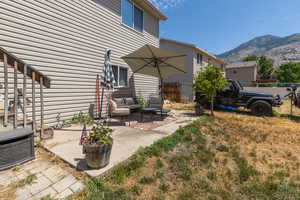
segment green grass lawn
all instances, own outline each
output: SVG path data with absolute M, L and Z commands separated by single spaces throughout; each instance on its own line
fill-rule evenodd
M 87 188 L 81 193 L 73 197 L 73 199 L 104 200 L 128 200 L 132 199 L 145 200 L 197 200 L 238 200 L 242 199 L 249 200 L 255 199 L 268 200 L 292 200 L 300 199 L 300 191 L 299 186 L 300 182 L 299 169 L 300 164 L 297 143 L 300 129 L 299 125 L 287 119 L 276 118 L 261 118 L 233 113 L 216 112 L 216 117 L 203 117 L 191 124 L 178 130 L 172 135 L 157 142 L 150 147 L 141 149 L 125 164 L 118 166 L 107 177 L 87 180 Z M 291 135 L 295 138 L 286 146 L 280 144 L 291 140 Z M 282 124 L 278 124 L 279 119 Z M 294 152 L 289 150 L 294 148 Z

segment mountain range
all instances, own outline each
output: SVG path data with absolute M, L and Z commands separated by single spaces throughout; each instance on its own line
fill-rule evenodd
M 259 37 L 257 37 L 247 42 L 242 44 L 236 48 L 219 55 L 217 56 L 225 60 L 229 63 L 237 62 L 241 61 L 246 57 L 250 55 L 265 56 L 271 58 L 274 62 L 275 66 L 279 67 L 278 66 L 283 63 L 292 61 L 293 62 L 300 62 L 300 32 L 286 37 L 280 37 L 272 35 L 266 35 Z

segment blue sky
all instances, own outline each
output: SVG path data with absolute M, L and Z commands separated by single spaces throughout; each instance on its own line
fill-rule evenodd
M 236 47 L 242 43 L 259 36 L 270 34 L 280 36 L 285 36 L 296 33 L 300 33 L 300 0 L 151 0 L 156 2 L 159 6 L 163 13 L 167 15 L 170 19 L 161 23 L 161 37 L 192 43 L 215 54 L 219 54 Z

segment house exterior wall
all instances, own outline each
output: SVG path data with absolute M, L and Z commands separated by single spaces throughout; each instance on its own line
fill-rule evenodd
M 244 86 L 250 86 L 254 84 L 252 83 L 256 81 L 256 73 L 257 75 L 256 69 L 258 69 L 254 66 L 252 67 L 234 68 L 227 68 L 226 71 L 226 77 L 229 79 L 240 81 Z
M 201 62 L 199 65 L 197 62 L 197 54 L 200 53 L 201 55 L 201 52 L 194 50 L 193 53 L 194 51 L 194 56 L 193 60 L 194 66 L 194 74 L 196 75 L 199 71 L 203 70 L 210 64 L 211 64 L 223 70 L 224 70 L 221 63 L 217 62 L 218 61 L 213 60 L 207 56 L 203 54 L 202 53 L 203 57 L 203 61 L 201 65 Z
M 176 52 L 181 53 L 187 55 L 187 72 L 188 73 L 175 75 L 164 79 L 164 82 L 177 82 L 181 84 L 181 96 L 182 100 L 189 100 L 193 99 L 193 92 L 192 88 L 194 72 L 194 64 L 193 59 L 194 56 L 193 49 L 185 46 L 179 45 L 174 43 L 161 41 L 160 44 L 160 48 L 167 50 Z
M 202 54 L 203 56 L 203 60 L 202 64 L 198 64 L 197 61 L 197 53 L 201 53 L 195 49 L 191 47 L 184 45 L 178 44 L 173 42 L 169 42 L 161 39 L 160 43 L 160 47 L 164 49 L 180 53 L 187 55 L 188 62 L 187 63 L 187 73 L 185 74 L 180 74 L 173 76 L 169 77 L 163 81 L 170 82 L 178 82 L 182 85 L 181 92 L 181 97 L 183 101 L 190 101 L 194 100 L 194 92 L 192 88 L 192 87 L 194 80 L 195 75 L 200 71 L 204 69 L 208 66 L 209 62 L 220 68 L 222 68 L 222 64 L 215 61 L 209 58 L 209 57 L 202 53 Z
M 62 119 L 70 119 L 75 113 L 88 111 L 88 108 L 91 103 L 96 104 L 96 75 L 102 73 L 104 60 L 104 56 L 106 49 L 112 49 L 112 64 L 128 67 L 121 57 L 126 55 L 146 44 L 150 44 L 159 47 L 159 20 L 144 11 L 144 32 L 142 33 L 136 31 L 121 24 L 121 0 L 92 0 L 88 1 L 80 0 L 68 0 L 46 1 L 42 0 L 26 1 L 6 1 L 0 1 L 0 46 L 4 48 L 26 62 L 50 77 L 52 81 L 51 89 L 44 89 L 45 111 L 45 122 L 50 123 L 55 122 L 55 118 L 60 111 Z M 132 96 L 133 94 L 142 95 L 146 98 L 154 94 L 158 94 L 158 79 L 154 77 L 136 74 L 130 82 L 135 84 L 127 88 L 117 89 L 116 93 L 125 96 Z M 0 80 L 3 80 L 3 67 L 0 67 Z M 131 76 L 131 72 L 129 68 L 129 77 Z M 21 75 L 19 75 L 20 81 L 21 84 Z

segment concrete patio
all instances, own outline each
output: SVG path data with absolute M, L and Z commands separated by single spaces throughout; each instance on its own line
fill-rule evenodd
M 192 122 L 196 117 L 186 115 L 178 113 L 174 116 L 174 121 L 156 128 L 150 131 L 143 130 L 126 126 L 120 126 L 110 127 L 115 130 L 113 134 L 114 142 L 110 162 L 110 164 L 104 168 L 97 170 L 93 170 L 88 168 L 85 161 L 85 156 L 82 152 L 82 146 L 79 145 L 79 140 L 81 135 L 81 131 L 82 127 L 78 126 L 73 126 L 64 130 L 56 130 L 53 138 L 45 143 L 45 148 L 59 157 L 77 169 L 86 173 L 91 176 L 96 177 L 102 175 L 110 170 L 115 166 L 125 161 L 137 151 L 140 147 L 144 147 L 149 146 L 156 141 L 169 135 L 175 132 L 180 126 L 184 126 Z

